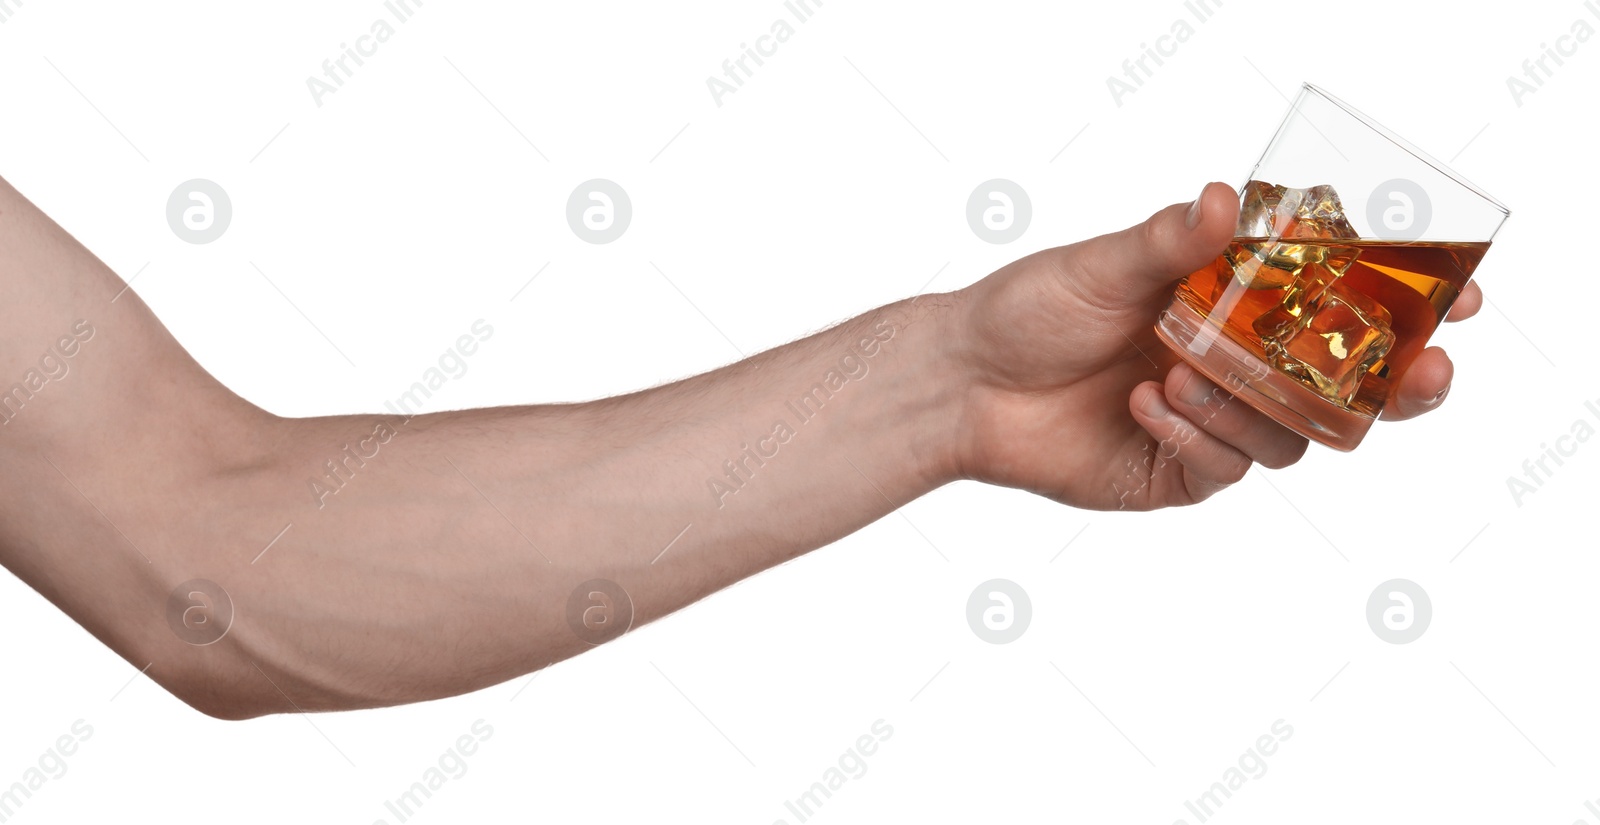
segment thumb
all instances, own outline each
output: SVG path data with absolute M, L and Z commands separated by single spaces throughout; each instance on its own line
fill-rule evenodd
M 1081 276 L 1078 284 L 1106 306 L 1143 304 L 1165 293 L 1174 281 L 1206 265 L 1220 255 L 1236 231 L 1239 196 L 1226 183 L 1214 182 L 1207 184 L 1193 203 L 1169 205 L 1143 222 L 1123 230 L 1084 241 L 1071 247 L 1075 266 L 1070 270 Z

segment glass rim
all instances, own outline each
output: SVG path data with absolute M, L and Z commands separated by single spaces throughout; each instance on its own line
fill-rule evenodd
M 1308 94 L 1314 94 L 1328 101 L 1382 137 L 1455 183 L 1466 189 L 1499 211 L 1502 215 L 1501 224 L 1511 214 L 1510 209 L 1496 198 L 1448 166 L 1319 86 L 1308 82 L 1302 82 L 1299 95 L 1291 103 L 1291 108 L 1262 155 L 1263 160 L 1295 115 L 1300 113 L 1301 104 Z

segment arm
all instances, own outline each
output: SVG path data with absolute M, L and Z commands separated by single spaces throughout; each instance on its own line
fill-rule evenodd
M 963 291 L 891 304 L 812 336 L 696 378 L 594 403 L 469 410 L 416 416 L 360 415 L 288 420 L 264 412 L 223 388 L 189 356 L 130 289 L 118 277 L 0 180 L 0 279 L 9 295 L 0 339 L 0 380 L 60 372 L 6 407 L 0 443 L 0 562 L 175 695 L 212 716 L 241 719 L 273 712 L 374 707 L 448 696 L 502 682 L 585 650 L 606 634 L 572 623 L 572 605 L 599 604 L 584 583 L 603 578 L 627 594 L 611 605 L 613 621 L 649 622 L 754 573 L 840 538 L 944 483 L 965 477 L 1031 490 L 1070 505 L 1111 509 L 1131 504 L 1115 487 L 1127 461 L 1181 431 L 1185 447 L 1131 502 L 1135 510 L 1192 503 L 1239 479 L 1253 460 L 1279 467 L 1298 459 L 1306 443 L 1238 403 L 1214 415 L 1183 399 L 1221 393 L 1167 355 L 1149 330 L 1172 281 L 1214 257 L 1232 233 L 1234 198 L 1214 183 L 1196 204 L 1169 207 L 1134 229 L 1026 257 Z M 222 639 L 200 646 L 180 638 L 165 618 L 175 586 L 198 578 L 220 584 L 238 615 Z M 1433 349 L 1411 369 L 1394 410 L 1414 415 L 1449 382 L 1449 361 Z

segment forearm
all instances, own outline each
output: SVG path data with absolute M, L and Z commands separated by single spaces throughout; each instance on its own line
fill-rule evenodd
M 247 404 L 206 373 L 114 273 L 5 182 L 0 180 L 0 277 L 9 291 L 0 326 L 0 368 L 22 380 L 3 412 L 0 561 L 116 651 L 197 707 L 224 716 L 389 704 L 450 695 L 502 681 L 589 648 L 568 623 L 568 600 L 581 582 L 600 578 L 619 584 L 631 601 L 633 626 L 664 615 L 739 579 L 845 535 L 949 479 L 962 390 L 949 369 L 950 295 L 902 302 L 712 373 L 625 396 L 581 404 L 472 410 L 415 416 L 367 415 L 285 420 Z M 195 578 L 220 584 L 236 613 L 225 638 L 203 647 L 181 639 L 169 623 L 169 595 Z
M 948 356 L 950 296 L 934 296 L 881 308 L 824 332 L 705 375 L 629 395 L 582 404 L 469 410 L 416 416 L 366 415 L 256 422 L 247 452 L 261 457 L 162 489 L 160 511 L 188 510 L 190 520 L 152 550 L 152 569 L 132 572 L 144 602 L 78 606 L 124 655 L 206 711 L 225 716 L 394 704 L 451 695 L 494 684 L 588 649 L 596 636 L 573 629 L 568 603 L 578 585 L 597 578 L 616 583 L 631 601 L 633 626 L 660 617 L 751 574 L 833 541 L 950 479 L 963 393 Z M 200 578 L 222 585 L 237 614 L 224 641 L 200 648 L 176 639 L 158 609 L 176 583 Z M 199 429 L 237 430 L 240 422 L 225 414 L 194 423 Z M 130 547 L 101 547 L 102 551 L 134 566 Z M 125 461 L 156 462 L 160 456 L 126 453 Z
M 410 701 L 484 687 L 585 650 L 590 645 L 569 627 L 568 601 L 579 584 L 597 578 L 617 583 L 631 599 L 634 625 L 662 616 L 746 576 L 833 541 L 946 481 L 961 390 L 943 374 L 944 298 L 878 309 L 825 332 L 706 375 L 630 395 L 584 404 L 463 411 L 405 418 L 353 416 L 288 423 L 281 492 L 257 501 L 257 535 L 269 536 L 289 520 L 295 525 L 247 575 L 235 575 L 235 600 L 254 607 L 236 629 L 238 645 L 284 665 L 288 679 L 305 678 L 298 704 L 322 708 Z

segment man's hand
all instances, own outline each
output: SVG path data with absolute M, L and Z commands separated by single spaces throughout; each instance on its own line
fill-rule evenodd
M 1084 508 L 1145 510 L 1199 502 L 1242 478 L 1253 462 L 1272 468 L 1288 466 L 1303 456 L 1308 440 L 1271 421 L 1183 363 L 1154 335 L 1153 324 L 1170 299 L 1174 282 L 1219 256 L 1234 232 L 1238 198 L 1227 184 L 1211 183 L 1194 203 L 1172 205 L 1127 230 L 1030 255 L 1005 267 L 962 292 L 959 326 L 960 358 L 974 385 L 964 417 L 965 441 L 956 450 L 959 476 L 1028 490 Z M 1441 348 L 1425 349 L 1404 376 L 1382 417 L 1405 419 L 1437 407 L 1449 389 L 1453 366 Z M 1481 306 L 1482 292 L 1471 282 L 1449 314 L 1448 321 L 1469 318 Z

